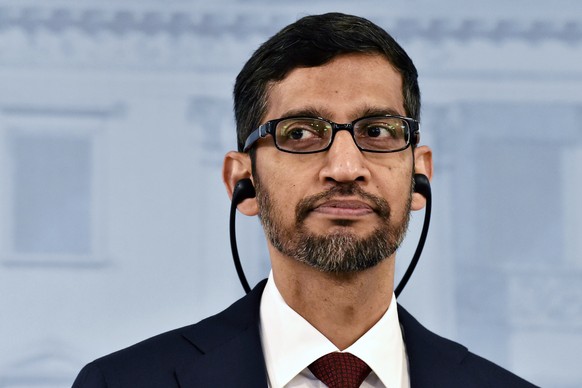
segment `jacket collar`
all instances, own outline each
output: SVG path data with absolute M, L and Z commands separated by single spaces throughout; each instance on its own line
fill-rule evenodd
M 267 387 L 267 375 L 259 331 L 260 309 L 260 301 L 266 282 L 265 278 L 251 292 L 217 315 L 208 318 L 191 327 L 181 335 L 197 348 L 200 354 L 194 359 L 189 360 L 176 368 L 176 376 L 182 388 L 205 386 Z M 409 362 L 410 383 L 413 387 L 454 386 L 462 372 L 462 362 L 469 353 L 465 347 L 436 335 L 425 328 L 399 304 L 398 313 Z M 192 362 L 196 362 L 196 368 L 192 368 Z M 224 366 L 217 369 L 217 365 Z
M 201 354 L 194 360 L 187 360 L 184 364 L 177 367 L 175 373 L 181 387 L 208 387 L 212 386 L 233 387 L 267 387 L 267 375 L 259 331 L 260 307 L 260 299 L 267 280 L 263 280 L 251 292 L 217 315 L 208 318 L 193 326 L 181 335 L 198 349 Z M 196 368 L 192 367 L 192 361 L 196 362 Z

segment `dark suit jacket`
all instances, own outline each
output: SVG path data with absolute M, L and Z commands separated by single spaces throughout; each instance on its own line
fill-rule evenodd
M 259 331 L 259 311 L 260 301 L 265 282 L 264 280 L 250 293 L 222 312 L 193 325 L 167 332 L 97 360 L 84 367 L 73 384 L 73 388 L 99 388 L 198 387 L 267 387 L 266 372 Z M 494 364 L 469 352 L 465 347 L 431 333 L 421 325 L 399 305 L 398 312 L 408 356 L 411 387 L 460 387 L 464 388 L 477 387 L 534 387 L 529 383 Z

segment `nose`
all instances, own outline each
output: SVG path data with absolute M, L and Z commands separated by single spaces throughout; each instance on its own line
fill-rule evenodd
M 351 135 L 348 131 L 343 130 L 336 133 L 333 143 L 329 150 L 325 154 L 325 164 L 320 172 L 320 179 L 326 182 L 345 183 L 354 181 L 363 182 L 368 181 L 370 177 L 370 173 L 366 165 L 366 159 L 355 143 Z

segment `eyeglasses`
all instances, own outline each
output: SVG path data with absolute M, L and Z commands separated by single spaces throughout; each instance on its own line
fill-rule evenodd
M 337 132 L 341 130 L 347 130 L 351 135 L 357 147 L 362 151 L 382 153 L 386 153 L 402 151 L 412 144 L 414 146 L 418 144 L 420 136 L 419 122 L 411 118 L 393 115 L 385 115 L 381 116 L 371 116 L 359 118 L 348 124 L 338 124 L 322 118 L 308 117 L 287 117 L 269 121 L 256 128 L 247 138 L 242 152 L 247 152 L 258 140 L 270 134 L 274 139 L 275 146 L 281 151 L 299 154 L 306 154 L 326 151 L 330 148 Z

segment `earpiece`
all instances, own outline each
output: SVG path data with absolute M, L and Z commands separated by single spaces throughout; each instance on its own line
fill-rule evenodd
M 236 206 L 244 200 L 250 198 L 254 198 L 256 195 L 256 193 L 253 185 L 251 179 L 247 178 L 238 181 L 235 186 L 232 197 L 232 203 Z
M 421 194 L 423 197 L 427 198 L 431 195 L 431 191 L 430 182 L 427 176 L 423 174 L 415 174 L 414 177 L 414 192 Z

